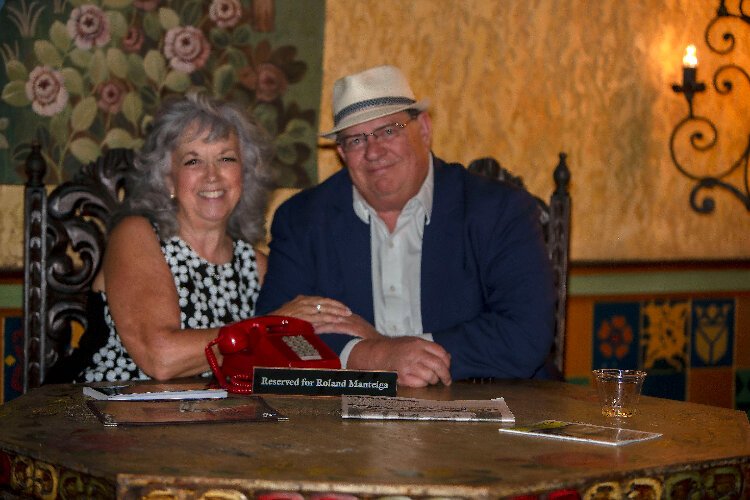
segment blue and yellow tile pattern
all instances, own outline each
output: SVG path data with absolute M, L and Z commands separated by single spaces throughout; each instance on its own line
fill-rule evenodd
M 0 314 L 0 354 L 2 354 L 2 371 L 0 371 L 0 403 L 7 401 L 20 395 L 22 391 L 23 338 L 23 327 L 21 315 L 10 314 L 8 315 Z
M 643 300 L 597 301 L 593 302 L 591 340 L 591 369 L 602 368 L 641 369 L 649 373 L 642 393 L 647 395 L 735 408 L 750 412 L 750 367 L 737 365 L 736 360 L 745 358 L 736 352 L 737 303 L 735 298 L 711 297 L 707 298 L 651 298 Z M 576 378 L 576 374 L 571 372 L 571 378 Z

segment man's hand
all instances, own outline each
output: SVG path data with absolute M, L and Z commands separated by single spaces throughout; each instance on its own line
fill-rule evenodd
M 316 331 L 328 333 L 344 333 L 364 339 L 353 347 L 348 359 L 347 367 L 354 369 L 379 370 L 397 371 L 399 384 L 414 387 L 421 387 L 442 382 L 447 385 L 451 384 L 450 367 L 450 355 L 438 344 L 414 336 L 388 337 L 381 335 L 372 325 L 356 313 L 349 316 L 337 318 L 335 322 L 320 325 L 316 325 Z
M 348 359 L 347 368 L 371 370 L 390 370 L 398 372 L 398 384 L 413 387 L 421 387 L 441 382 L 448 386 L 451 382 L 450 369 L 450 355 L 438 344 L 416 337 L 409 336 L 392 338 L 381 336 L 375 339 L 366 339 L 358 343 L 352 350 Z

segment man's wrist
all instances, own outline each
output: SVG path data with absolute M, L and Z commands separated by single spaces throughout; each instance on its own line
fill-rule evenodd
M 353 348 L 360 342 L 364 339 L 360 338 L 356 338 L 349 341 L 344 347 L 339 355 L 340 363 L 343 369 L 347 368 L 349 357 Z

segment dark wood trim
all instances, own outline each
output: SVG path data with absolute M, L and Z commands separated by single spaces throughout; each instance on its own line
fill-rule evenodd
M 0 284 L 23 284 L 23 270 L 8 270 L 0 269 Z
M 735 259 L 673 260 L 653 261 L 637 260 L 587 261 L 581 260 L 571 261 L 570 266 L 572 273 L 579 274 L 586 274 L 616 272 L 648 272 L 671 271 L 716 270 L 750 269 L 750 258 Z

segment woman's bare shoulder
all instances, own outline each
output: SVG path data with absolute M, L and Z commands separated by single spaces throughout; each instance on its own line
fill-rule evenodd
M 151 223 L 146 217 L 133 215 L 125 217 L 119 221 L 115 227 L 110 230 L 110 238 L 130 238 L 147 234 L 154 235 L 155 233 L 154 228 Z
M 148 248 L 155 250 L 159 249 L 159 240 L 158 236 L 150 222 L 147 218 L 140 216 L 128 216 L 119 221 L 115 227 L 110 230 L 109 238 L 107 249 L 117 249 L 126 252 L 134 252 L 141 253 Z
M 128 216 L 120 221 L 110 231 L 103 261 L 102 278 L 96 285 L 96 289 L 106 289 L 117 283 L 117 278 L 123 278 L 119 282 L 128 283 L 133 283 L 133 276 L 141 275 L 149 268 L 148 274 L 153 275 L 160 270 L 164 262 L 158 238 L 150 222 L 147 218 L 139 216 Z

